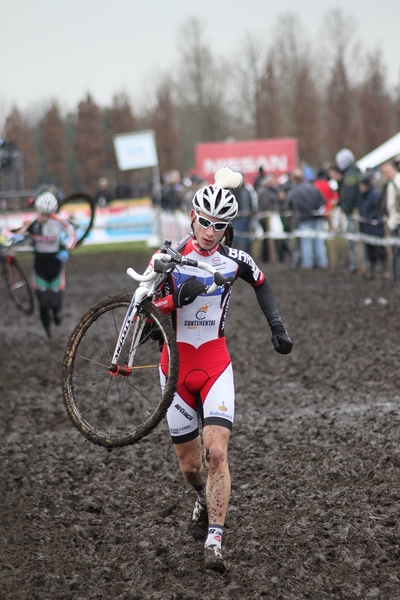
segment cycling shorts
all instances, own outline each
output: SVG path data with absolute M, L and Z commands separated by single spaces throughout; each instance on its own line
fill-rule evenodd
M 196 438 L 199 434 L 199 418 L 203 426 L 210 425 L 218 425 L 231 429 L 233 425 L 235 404 L 234 399 L 234 383 L 232 365 L 226 345 L 226 341 L 224 337 L 204 343 L 198 348 L 184 342 L 178 342 L 180 362 L 177 391 L 167 413 L 167 418 L 173 443 L 178 444 L 186 442 Z M 161 385 L 165 385 L 165 372 L 160 368 Z M 163 348 L 162 365 L 167 357 L 166 348 Z

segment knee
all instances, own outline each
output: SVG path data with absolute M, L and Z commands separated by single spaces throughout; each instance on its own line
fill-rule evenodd
M 227 452 L 226 447 L 216 441 L 205 448 L 205 460 L 207 469 L 212 471 L 217 470 L 224 466 L 227 462 Z
M 194 479 L 198 476 L 201 471 L 201 462 L 197 462 L 195 463 L 191 461 L 187 462 L 188 461 L 181 461 L 180 464 L 180 468 L 184 477 L 190 481 Z
M 200 452 L 196 453 L 185 454 L 178 456 L 179 466 L 182 473 L 185 478 L 190 482 L 195 482 L 201 473 L 202 471 L 202 460 L 201 453 Z
M 37 289 L 36 292 L 36 296 L 37 296 L 40 307 L 46 309 L 50 307 L 51 303 L 51 291 L 48 289 Z

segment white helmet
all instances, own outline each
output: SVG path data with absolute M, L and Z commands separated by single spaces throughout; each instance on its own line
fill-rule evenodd
M 57 212 L 58 208 L 58 203 L 57 199 L 53 193 L 47 191 L 39 194 L 36 198 L 34 202 L 34 206 L 36 210 L 40 213 L 51 214 Z
M 197 191 L 192 202 L 194 209 L 214 218 L 219 218 L 227 220 L 232 220 L 236 215 L 238 211 L 238 204 L 234 196 L 231 191 L 215 185 L 210 185 Z
M 347 148 L 343 148 L 336 154 L 335 159 L 336 163 L 340 170 L 344 170 L 354 163 L 354 155 L 352 151 Z

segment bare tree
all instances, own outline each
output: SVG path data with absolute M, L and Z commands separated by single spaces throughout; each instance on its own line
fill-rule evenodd
M 71 179 L 68 173 L 67 164 L 67 151 L 64 137 L 63 124 L 57 103 L 53 102 L 49 109 L 45 113 L 41 126 L 43 143 L 43 152 L 45 164 L 46 179 L 54 183 L 65 192 L 68 193 L 71 187 Z
M 265 69 L 267 50 L 263 38 L 248 34 L 246 34 L 242 42 L 238 47 L 238 52 L 236 57 L 232 62 L 232 79 L 234 104 L 230 110 L 235 116 L 236 123 L 242 123 L 247 133 L 248 138 L 259 137 L 260 125 L 259 121 L 261 117 L 260 108 L 263 80 Z
M 118 170 L 113 141 L 113 136 L 117 134 L 132 132 L 136 130 L 136 119 L 134 115 L 130 101 L 126 93 L 122 92 L 114 95 L 111 108 L 105 110 L 106 147 L 106 171 L 114 173 L 116 180 Z M 125 179 L 129 176 L 126 174 L 122 179 Z
M 275 55 L 275 62 L 277 74 L 280 84 L 280 91 L 281 113 L 285 135 L 296 135 L 295 102 L 298 75 L 302 69 L 309 65 L 310 61 L 310 46 L 298 16 L 294 13 L 288 13 L 280 17 L 277 22 L 274 32 L 273 44 Z
M 361 86 L 360 93 L 361 121 L 362 138 L 363 144 L 362 153 L 368 153 L 389 138 L 391 130 L 391 102 L 389 94 L 386 88 L 386 69 L 383 64 L 381 51 L 377 50 L 376 52 L 367 56 L 367 66 L 365 79 Z
M 320 98 L 315 85 L 312 74 L 311 65 L 305 61 L 295 76 L 294 103 L 293 112 L 294 128 L 295 134 L 298 139 L 298 150 L 300 159 L 316 167 L 321 164 L 320 141 Z
M 393 111 L 394 129 L 396 133 L 400 131 L 400 72 L 399 75 L 399 81 L 394 91 L 393 104 Z
M 76 134 L 74 148 L 77 171 L 80 183 L 84 190 L 93 194 L 96 190 L 99 177 L 103 175 L 106 161 L 106 141 L 102 125 L 102 115 L 100 109 L 94 102 L 89 93 L 84 101 L 79 103 L 76 127 Z
M 23 173 L 24 179 L 22 183 L 25 188 L 32 189 L 37 186 L 38 163 L 38 155 L 36 147 L 33 140 L 32 131 L 26 118 L 20 112 L 16 106 L 13 106 L 5 121 L 4 130 L 5 139 L 10 142 L 22 153 L 23 159 Z M 22 187 L 20 184 L 18 187 Z
M 191 19 L 182 26 L 180 33 L 180 52 L 179 81 L 177 87 L 179 132 L 181 139 L 181 163 L 184 170 L 193 165 L 195 143 L 202 141 L 214 141 L 224 139 L 229 133 L 229 120 L 226 108 L 226 98 L 228 75 L 226 65 L 214 59 L 208 46 L 204 40 L 203 27 L 198 19 Z
M 266 63 L 264 72 L 260 79 L 255 118 L 256 126 L 256 138 L 271 138 L 283 135 L 283 127 L 281 110 L 280 105 L 280 93 L 279 80 L 276 73 L 277 71 L 275 63 L 275 53 L 270 50 Z
M 157 103 L 151 111 L 148 118 L 151 127 L 156 133 L 156 142 L 159 161 L 159 166 L 161 173 L 179 167 L 179 138 L 176 121 L 176 108 L 173 99 L 173 94 L 174 84 L 172 80 L 169 76 L 165 76 L 164 80 L 160 83 L 156 91 L 156 97 Z
M 326 18 L 325 36 L 327 52 L 327 60 L 330 65 L 328 69 L 329 79 L 326 91 L 326 96 L 324 121 L 326 125 L 325 132 L 325 143 L 328 156 L 332 158 L 341 147 L 347 146 L 355 150 L 360 146 L 357 98 L 355 87 L 356 79 L 360 64 L 359 59 L 360 46 L 354 38 L 356 27 L 354 19 L 346 15 L 338 8 L 329 12 Z M 350 73 L 354 74 L 351 80 Z M 358 63 L 358 69 L 354 68 Z

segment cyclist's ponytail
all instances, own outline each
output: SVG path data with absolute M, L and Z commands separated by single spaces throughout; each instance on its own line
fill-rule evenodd
M 232 247 L 234 236 L 234 228 L 231 221 L 229 223 L 225 231 L 225 235 L 224 238 L 221 243 L 229 247 Z

